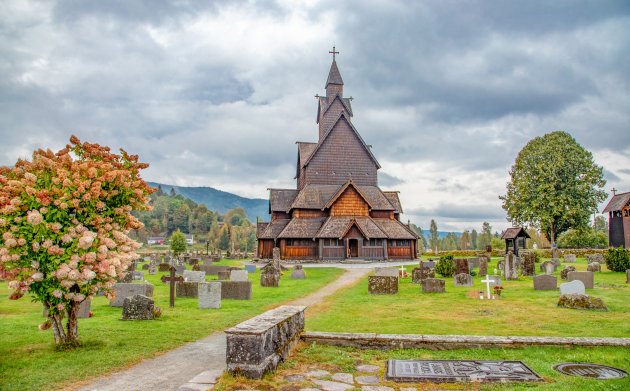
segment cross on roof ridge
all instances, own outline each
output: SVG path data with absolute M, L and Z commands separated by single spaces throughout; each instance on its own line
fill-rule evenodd
M 333 61 L 335 61 L 335 56 L 336 54 L 340 54 L 341 53 L 335 50 L 335 46 L 334 45 L 332 51 L 328 51 L 330 52 L 328 53 L 333 55 Z

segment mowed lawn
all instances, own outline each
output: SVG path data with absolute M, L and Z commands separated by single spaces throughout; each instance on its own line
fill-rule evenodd
M 253 299 L 249 301 L 235 300 L 223 300 L 221 309 L 199 310 L 196 298 L 176 298 L 175 308 L 169 308 L 169 286 L 158 280 L 165 272 L 150 276 L 145 270 L 145 279 L 154 285 L 154 303 L 161 308 L 163 313 L 160 318 L 152 321 L 120 321 L 122 308 L 110 307 L 105 297 L 96 297 L 92 302 L 93 317 L 79 320 L 79 333 L 84 346 L 76 350 L 59 352 L 54 350 L 52 331 L 38 331 L 38 325 L 44 322 L 41 304 L 32 302 L 27 296 L 17 301 L 8 300 L 9 291 L 6 282 L 0 283 L 0 333 L 2 342 L 0 346 L 0 390 L 25 390 L 56 389 L 79 381 L 86 380 L 132 365 L 142 360 L 229 327 L 276 306 L 315 291 L 340 276 L 344 270 L 328 268 L 307 270 L 307 280 L 290 280 L 290 271 L 284 273 L 279 288 L 260 288 L 260 271 L 249 275 L 253 285 Z M 207 276 L 209 281 L 217 276 Z
M 453 278 L 446 278 L 446 293 L 422 293 L 420 285 L 411 283 L 411 278 L 400 279 L 398 295 L 369 295 L 367 287 L 367 277 L 354 286 L 339 292 L 314 308 L 309 309 L 309 317 L 306 323 L 307 330 L 314 331 L 428 334 L 456 334 L 518 336 L 630 337 L 630 287 L 626 284 L 625 273 L 611 273 L 604 267 L 602 272 L 595 273 L 595 289 L 587 289 L 587 294 L 603 299 L 610 311 L 606 312 L 566 309 L 556 307 L 560 291 L 534 291 L 532 277 L 522 277 L 517 281 L 502 281 L 504 289 L 501 299 L 492 301 L 478 299 L 478 292 L 486 289 L 481 276 L 474 276 L 474 287 L 454 287 Z M 578 270 L 586 270 L 587 265 L 585 259 L 578 259 L 578 263 L 573 264 Z M 562 265 L 557 271 L 558 285 L 563 283 L 559 275 Z M 497 259 L 493 259 L 489 271 L 494 269 Z M 414 266 L 406 266 L 410 275 Z

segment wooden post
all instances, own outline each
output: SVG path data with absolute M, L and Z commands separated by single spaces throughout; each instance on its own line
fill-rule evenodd
M 165 283 L 170 281 L 170 307 L 173 308 L 175 303 L 175 282 L 183 282 L 184 280 L 183 276 L 175 277 L 176 268 L 172 265 L 169 269 L 170 273 L 170 278 L 165 275 L 161 276 L 161 281 Z

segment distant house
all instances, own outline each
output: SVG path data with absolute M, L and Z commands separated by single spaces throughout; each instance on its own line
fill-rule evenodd
M 194 238 L 192 234 L 185 234 L 186 242 L 188 245 L 192 245 L 194 242 Z
M 151 237 L 147 238 L 147 244 L 150 245 L 160 245 L 164 244 L 166 239 L 165 238 L 164 236 L 154 236 L 156 237 Z
M 626 248 L 630 248 L 630 192 L 615 194 L 603 211 L 603 213 L 609 213 L 609 246 L 613 247 L 617 247 L 621 246 Z

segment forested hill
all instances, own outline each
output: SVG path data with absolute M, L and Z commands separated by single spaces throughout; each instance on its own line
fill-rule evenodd
M 254 199 L 242 197 L 228 192 L 218 190 L 211 187 L 190 187 L 176 186 L 152 182 L 148 182 L 149 185 L 156 188 L 161 185 L 163 193 L 170 194 L 173 187 L 176 194 L 180 194 L 198 203 L 206 206 L 209 210 L 213 210 L 223 214 L 229 210 L 240 207 L 244 209 L 248 219 L 255 224 L 257 216 L 264 220 L 268 220 L 268 200 L 262 199 Z

